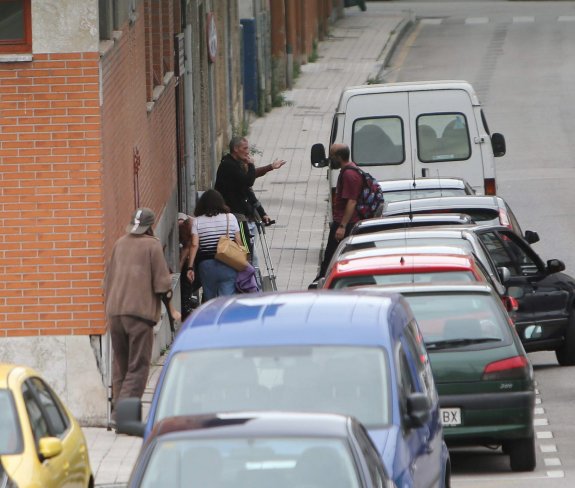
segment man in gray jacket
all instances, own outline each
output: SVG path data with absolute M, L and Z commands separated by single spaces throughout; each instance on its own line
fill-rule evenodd
M 171 293 L 172 278 L 163 253 L 161 242 L 154 236 L 152 228 L 156 217 L 150 208 L 139 208 L 133 215 L 131 222 L 126 229 L 127 234 L 118 239 L 114 246 L 106 271 L 105 281 L 106 311 L 113 349 L 112 386 L 113 405 L 121 398 L 142 396 L 148 379 L 153 343 L 153 327 L 160 319 L 162 295 Z M 178 319 L 179 313 L 171 310 L 173 316 Z

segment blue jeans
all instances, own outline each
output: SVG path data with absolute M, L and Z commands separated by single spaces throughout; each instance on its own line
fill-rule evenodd
M 200 262 L 198 267 L 203 290 L 203 300 L 208 300 L 220 296 L 232 295 L 236 293 L 235 285 L 237 273 L 234 269 L 214 259 L 208 259 Z

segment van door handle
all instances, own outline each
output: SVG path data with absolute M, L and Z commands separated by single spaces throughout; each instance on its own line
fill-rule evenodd
M 474 143 L 476 144 L 480 144 L 485 143 L 485 137 L 481 136 L 474 138 Z
M 429 169 L 427 168 L 422 168 L 422 177 L 427 177 L 428 175 Z

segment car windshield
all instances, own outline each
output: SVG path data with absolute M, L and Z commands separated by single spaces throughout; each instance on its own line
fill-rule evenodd
M 255 410 L 272 410 L 338 413 L 355 416 L 367 427 L 379 427 L 390 423 L 390 388 L 388 360 L 385 350 L 371 347 L 322 346 L 277 346 L 273 347 L 201 350 L 180 352 L 174 355 L 169 362 L 159 397 L 155 421 L 171 416 L 217 412 Z
M 0 389 L 0 456 L 5 455 L 16 454 L 22 451 L 23 445 L 21 430 L 19 421 L 11 392 L 6 389 Z
M 183 435 L 174 435 L 158 442 L 154 447 L 139 486 L 143 488 L 163 486 L 176 487 L 193 487 L 204 488 L 226 486 L 237 488 L 271 487 L 278 486 L 316 487 L 323 486 L 353 488 L 360 487 L 352 455 L 342 439 L 284 437 L 250 438 L 192 439 Z
M 495 342 L 505 346 L 511 342 L 510 326 L 497 298 L 487 294 L 451 292 L 451 293 L 415 294 L 406 294 L 406 298 L 412 309 L 423 334 L 427 349 L 431 352 L 440 349 L 458 349 L 463 347 L 478 348 L 484 348 L 493 347 Z
M 426 283 L 442 281 L 447 281 L 451 282 L 455 281 L 462 282 L 475 282 L 477 280 L 471 271 L 447 271 L 443 272 L 432 272 L 412 273 L 390 274 L 368 274 L 360 276 L 347 276 L 335 280 L 330 288 L 338 289 L 357 286 L 401 284 L 410 283 Z
M 437 188 L 433 189 L 412 189 L 388 191 L 384 191 L 384 196 L 385 202 L 391 202 L 424 198 L 442 197 L 459 196 L 463 196 L 467 194 L 465 189 L 447 188 Z

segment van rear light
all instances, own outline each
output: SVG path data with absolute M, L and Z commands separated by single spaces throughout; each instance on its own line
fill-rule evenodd
M 485 178 L 484 181 L 484 185 L 485 195 L 496 195 L 496 183 L 494 178 Z
M 529 377 L 529 360 L 524 356 L 517 356 L 498 361 L 492 362 L 485 366 L 482 378 L 482 380 L 491 381 L 503 380 L 524 379 Z

